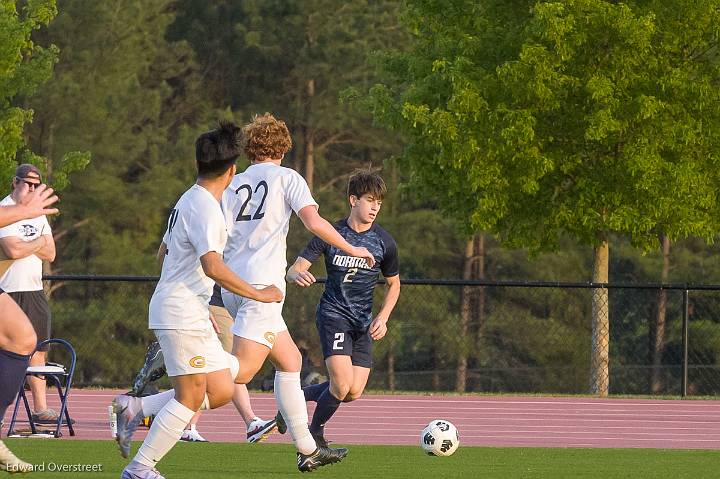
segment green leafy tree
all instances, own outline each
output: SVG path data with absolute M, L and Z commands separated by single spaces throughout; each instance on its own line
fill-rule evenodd
M 286 121 L 293 137 L 294 146 L 286 161 L 304 176 L 313 191 L 321 194 L 327 191 L 336 197 L 353 167 L 370 164 L 377 166 L 397 148 L 396 143 L 385 131 L 373 127 L 368 117 L 339 103 L 340 92 L 351 86 L 370 85 L 374 70 L 366 59 L 371 51 L 393 43 L 401 44 L 407 36 L 397 24 L 398 2 L 372 1 L 307 0 L 297 1 L 262 0 L 210 3 L 200 0 L 185 0 L 179 3 L 177 21 L 170 27 L 169 38 L 188 40 L 193 45 L 206 76 L 206 85 L 218 109 L 229 107 L 246 121 L 252 114 L 270 111 Z
M 657 247 L 659 234 L 675 240 L 693 235 L 711 240 L 718 226 L 720 92 L 717 87 L 719 72 L 716 51 L 720 27 L 720 1 L 695 2 L 571 0 L 566 2 L 453 0 L 447 1 L 418 0 L 408 2 L 405 20 L 414 40 L 409 52 L 387 54 L 383 63 L 388 81 L 373 88 L 366 99 L 377 121 L 403 132 L 409 140 L 403 157 L 416 186 L 439 202 L 442 208 L 463 223 L 468 231 L 492 230 L 505 244 L 539 250 L 556 248 L 563 233 L 594 248 L 593 282 L 607 283 L 610 234 L 628 235 L 634 244 L 646 248 Z M 608 393 L 609 309 L 606 289 L 596 289 L 593 300 L 592 392 L 604 395 Z
M 122 0 L 117 2 L 93 2 L 65 0 L 55 22 L 43 34 L 43 41 L 60 46 L 60 57 L 53 79 L 29 102 L 38 112 L 29 130 L 30 145 L 49 159 L 49 167 L 56 173 L 58 153 L 72 149 L 87 149 L 93 152 L 93 164 L 81 174 L 75 174 L 62 199 L 62 213 L 54 227 L 59 252 L 52 273 L 158 274 L 155 256 L 171 206 L 194 179 L 193 143 L 198 132 L 210 126 L 193 53 L 186 43 L 166 41 L 164 32 L 175 17 L 171 1 Z M 122 364 L 129 355 L 106 355 L 107 350 L 130 351 L 139 363 L 151 334 L 147 329 L 147 305 L 153 285 L 111 284 L 56 281 L 51 286 L 55 333 L 73 341 L 78 347 L 86 373 L 80 381 L 112 383 L 127 382 L 127 365 Z
M 43 27 L 47 27 L 57 14 L 55 0 L 20 2 L 22 7 L 19 13 L 16 0 L 1 0 L 0 5 L 0 178 L 9 179 L 18 163 L 31 163 L 41 166 L 47 173 L 47 159 L 39 156 L 26 146 L 25 126 L 32 122 L 35 113 L 33 109 L 27 106 L 27 101 L 51 76 L 60 51 L 53 43 L 45 48 L 33 40 L 33 33 Z M 67 186 L 69 173 L 83 168 L 89 161 L 89 154 L 77 152 L 64 153 L 54 175 L 46 175 L 57 191 Z M 9 181 L 4 181 L 0 190 L 6 192 L 9 188 Z

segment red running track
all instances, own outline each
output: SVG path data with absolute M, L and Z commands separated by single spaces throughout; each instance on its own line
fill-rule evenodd
M 443 418 L 452 422 L 459 428 L 462 445 L 509 447 L 578 447 L 720 449 L 720 401 L 702 400 L 657 400 L 556 397 L 425 396 L 413 395 L 368 395 L 353 403 L 343 404 L 326 428 L 326 437 L 340 444 L 389 444 L 406 445 L 417 444 L 420 430 L 432 419 Z M 69 402 L 70 415 L 76 420 L 75 429 L 79 439 L 110 439 L 107 407 L 119 390 L 72 390 Z M 245 441 L 245 425 L 230 405 L 203 414 L 197 429 L 210 441 L 223 442 Z M 267 418 L 275 415 L 276 407 L 272 394 L 254 393 L 251 400 L 257 415 Z M 268 442 L 290 443 L 289 435 L 276 434 L 269 437 Z M 50 406 L 58 409 L 57 399 L 48 394 Z M 141 428 L 136 439 L 143 439 L 148 429 Z M 308 403 L 311 415 L 315 403 Z M 25 419 L 23 409 L 18 416 Z M 8 410 L 6 425 L 10 419 Z

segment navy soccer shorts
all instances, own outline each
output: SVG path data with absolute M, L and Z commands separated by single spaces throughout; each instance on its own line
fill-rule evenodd
M 325 359 L 333 355 L 343 355 L 350 356 L 354 366 L 372 368 L 372 357 L 373 341 L 368 332 L 368 328 L 361 330 L 354 328 L 345 322 L 336 320 L 330 320 L 319 317 L 316 321 L 323 353 Z

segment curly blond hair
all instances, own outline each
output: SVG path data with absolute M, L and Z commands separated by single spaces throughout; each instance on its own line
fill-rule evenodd
M 253 117 L 252 121 L 242 128 L 243 138 L 243 149 L 245 153 L 251 161 L 261 157 L 267 157 L 275 159 L 281 158 L 283 154 L 287 153 L 292 147 L 292 142 L 289 131 L 284 121 L 278 120 L 270 113 L 266 113 L 262 116 L 257 115 Z

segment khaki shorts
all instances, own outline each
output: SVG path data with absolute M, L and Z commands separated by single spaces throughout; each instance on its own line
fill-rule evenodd
M 216 334 L 213 329 L 201 330 L 183 330 L 159 329 L 154 331 L 163 352 L 164 360 L 168 376 L 175 376 L 197 374 L 206 374 L 225 369 L 230 369 L 228 358 Z
M 233 318 L 224 307 L 220 306 L 210 305 L 209 308 L 218 326 L 219 331 L 217 334 L 224 350 L 229 353 L 232 353 L 233 339 L 233 334 L 231 330 L 235 320 Z
M 233 294 L 223 288 L 222 292 L 223 302 L 230 315 L 234 317 L 234 324 L 231 330 L 233 335 L 260 343 L 272 349 L 278 333 L 288 329 L 282 316 L 282 310 L 284 302 L 274 303 L 263 303 Z M 254 288 L 267 286 L 254 284 Z

